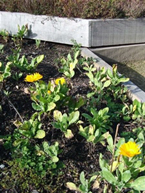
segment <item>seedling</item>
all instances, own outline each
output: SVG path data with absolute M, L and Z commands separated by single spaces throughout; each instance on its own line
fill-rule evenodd
M 12 36 L 12 40 L 13 40 L 15 45 L 19 47 L 21 47 L 23 43 L 23 38 L 27 35 L 28 29 L 28 24 L 25 25 L 24 24 L 21 28 L 18 24 L 18 30 L 17 34 L 16 34 Z

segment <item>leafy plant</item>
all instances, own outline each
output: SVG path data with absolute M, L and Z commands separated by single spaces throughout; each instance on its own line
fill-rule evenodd
M 77 187 L 74 183 L 70 182 L 67 182 L 66 184 L 67 188 L 69 188 L 71 190 L 76 191 L 82 193 L 92 193 L 92 191 L 90 191 L 91 187 L 91 184 L 93 180 L 94 180 L 96 176 L 91 177 L 89 180 L 85 178 L 85 175 L 83 171 L 82 171 L 80 175 L 80 180 L 81 184 Z
M 35 87 L 31 87 L 30 89 L 32 102 L 33 100 L 32 107 L 35 109 L 33 110 L 39 111 L 45 113 L 52 111 L 56 106 L 56 102 L 59 107 L 58 101 L 59 102 L 66 98 L 65 97 L 68 90 L 67 85 L 65 84 L 61 85 L 61 84 L 56 85 L 50 81 L 49 81 L 47 85 L 44 81 L 40 81 L 39 83 L 37 82 L 35 83 Z
M 44 55 L 40 55 L 35 57 L 36 58 L 32 58 L 31 62 L 28 62 L 28 61 L 25 55 L 23 55 L 20 59 L 20 51 L 22 51 L 18 48 L 19 49 L 13 50 L 13 54 L 11 55 L 7 58 L 10 63 L 11 61 L 11 65 L 14 67 L 16 67 L 22 71 L 28 72 L 32 72 L 36 70 L 37 66 L 43 61 L 44 57 Z
M 40 45 L 41 41 L 42 40 L 36 40 L 38 39 L 35 40 L 36 46 L 37 50 L 38 49 Z
M 87 72 L 85 73 L 88 77 L 90 82 L 90 87 L 91 85 L 92 92 L 88 93 L 87 97 L 89 97 L 89 98 L 95 95 L 98 95 L 98 101 L 101 100 L 102 97 L 104 93 L 104 89 L 110 86 L 111 82 L 112 81 L 107 78 L 107 77 L 105 68 L 103 68 L 97 71 L 96 66 L 95 68 L 94 64 L 89 65 L 88 63 L 84 63 L 84 67 L 82 68 Z
M 28 30 L 28 24 L 24 25 L 21 26 L 21 28 L 18 24 L 18 31 L 16 35 L 15 33 L 12 37 L 12 41 L 13 40 L 16 46 L 21 47 L 22 45 L 23 39 L 25 35 L 26 37 Z
M 126 100 L 126 96 L 127 88 L 123 87 L 122 88 L 120 84 L 125 82 L 129 81 L 129 78 L 125 78 L 124 76 L 119 74 L 117 70 L 117 65 L 113 65 L 112 69 L 112 73 L 110 70 L 107 70 L 107 74 L 110 79 L 111 83 L 109 89 L 111 92 L 115 100 L 118 99 L 120 99 L 124 102 Z
M 103 158 L 102 154 L 100 154 L 99 163 L 100 163 L 101 171 L 100 170 L 101 179 L 105 179 L 112 187 L 112 191 L 114 191 L 118 193 L 124 189 L 132 188 L 130 189 L 135 190 L 136 190 L 140 191 L 145 189 L 145 185 L 141 181 L 145 179 L 145 176 L 139 177 L 138 177 L 140 172 L 144 170 L 144 164 L 140 156 L 136 156 L 141 153 L 140 148 L 135 142 L 131 141 L 125 143 L 124 137 L 120 139 L 116 145 L 116 140 L 113 145 L 113 141 L 111 135 L 107 138 L 108 146 L 108 150 L 111 152 L 112 156 L 111 163 Z M 105 189 L 108 190 L 109 186 L 110 185 L 106 185 Z M 142 147 L 143 143 L 139 145 Z M 117 148 L 116 150 L 114 149 Z
M 17 81 L 22 77 L 23 73 L 19 72 L 21 73 L 16 73 L 13 75 L 12 76 L 13 79 Z
M 81 124 L 79 127 L 79 134 L 86 138 L 88 142 L 91 142 L 95 144 L 99 142 L 103 142 L 107 137 L 108 136 L 108 132 L 106 132 L 110 129 L 109 120 L 108 122 L 109 118 L 108 111 L 109 111 L 108 107 L 105 108 L 98 111 L 94 110 L 96 109 L 91 108 L 90 113 L 91 111 L 92 116 L 83 113 L 83 115 L 87 120 L 89 123 L 89 125 L 85 127 L 84 128 Z
M 61 68 L 60 66 L 59 71 L 59 72 L 63 73 L 66 77 L 71 78 L 75 75 L 75 71 L 74 70 L 78 62 L 78 58 L 80 53 L 80 50 L 75 51 L 77 50 L 75 50 L 73 58 L 70 53 L 67 55 L 67 58 L 63 57 L 60 59 Z
M 4 45 L 2 44 L 0 44 L 0 53 L 4 53 L 3 52 Z
M 57 168 L 57 161 L 58 163 L 59 159 L 57 156 L 59 152 L 59 146 L 57 142 L 56 141 L 54 145 L 49 145 L 49 142 L 45 141 L 43 141 L 41 145 L 37 140 L 40 140 L 44 138 L 46 134 L 44 130 L 40 128 L 42 127 L 42 125 L 37 117 L 38 115 L 36 112 L 31 118 L 31 119 L 22 123 L 18 121 L 14 122 L 17 127 L 14 131 L 13 135 L 8 135 L 10 136 L 5 137 L 5 148 L 10 149 L 10 150 L 12 154 L 12 158 L 16 160 L 19 165 L 20 168 L 27 168 L 25 169 L 31 168 L 42 175 L 42 176 L 46 174 L 47 170 L 52 170 Z
M 71 125 L 77 122 L 79 118 L 80 113 L 78 112 L 80 111 L 72 112 L 68 115 L 66 113 L 62 114 L 60 111 L 56 110 L 54 110 L 53 115 L 54 121 L 56 121 L 51 124 L 55 127 L 54 128 L 60 129 L 64 134 L 66 138 L 72 138 L 73 136 L 73 134 L 71 130 L 67 128 Z
M 5 42 L 8 42 L 9 36 L 9 32 L 6 30 L 2 30 L 1 32 L 0 30 L 0 34 Z
M 0 63 L 0 82 L 1 82 L 5 81 L 3 80 L 11 76 L 11 64 L 9 61 L 5 66 L 1 61 Z
M 135 121 L 136 122 L 143 123 L 145 118 L 145 103 L 142 103 L 136 100 L 134 100 L 132 104 L 128 105 L 127 104 L 123 107 L 122 111 L 124 120 L 129 121 L 131 119 Z

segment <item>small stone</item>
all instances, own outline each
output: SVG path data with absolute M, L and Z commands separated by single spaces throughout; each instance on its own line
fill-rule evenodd
M 6 166 L 4 164 L 0 164 L 0 169 L 2 169 Z

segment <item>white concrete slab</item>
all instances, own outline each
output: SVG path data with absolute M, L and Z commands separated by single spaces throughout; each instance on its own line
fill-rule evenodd
M 23 25 L 28 24 L 29 34 L 28 33 L 28 38 L 34 39 L 38 39 L 47 41 L 60 43 L 67 44 L 73 44 L 71 40 L 76 40 L 76 41 L 84 46 L 90 46 L 89 43 L 89 20 L 81 19 L 72 19 L 56 17 L 35 15 L 24 13 L 1 12 L 0 12 L 0 30 L 4 29 L 8 31 L 12 34 L 16 34 L 18 30 L 18 25 L 22 26 Z
M 17 25 L 23 26 L 22 25 L 28 24 L 30 31 L 28 38 L 37 39 L 54 42 L 72 45 L 71 39 L 78 41 L 76 42 L 81 44 L 86 47 L 95 47 L 115 45 L 131 44 L 140 43 L 145 43 L 145 18 L 137 19 L 89 19 L 71 18 L 67 18 L 55 17 L 43 15 L 35 15 L 24 13 L 20 13 L 6 12 L 0 11 L 0 30 L 5 29 L 9 31 L 13 34 L 17 33 Z

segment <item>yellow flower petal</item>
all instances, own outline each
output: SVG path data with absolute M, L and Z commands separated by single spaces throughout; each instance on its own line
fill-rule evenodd
M 134 142 L 130 141 L 129 142 L 122 144 L 120 148 L 120 155 L 122 155 L 128 157 L 135 157 L 133 156 L 137 155 L 141 153 L 140 150 L 139 146 Z
M 50 94 L 51 92 L 52 91 L 48 90 L 47 93 Z
M 66 81 L 62 76 L 61 78 L 57 78 L 55 81 L 55 83 L 56 85 L 61 84 L 62 85 L 66 83 Z
M 34 82 L 39 80 L 43 78 L 43 76 L 42 75 L 38 73 L 33 73 L 35 74 L 28 75 L 26 76 L 25 81 L 26 82 Z

